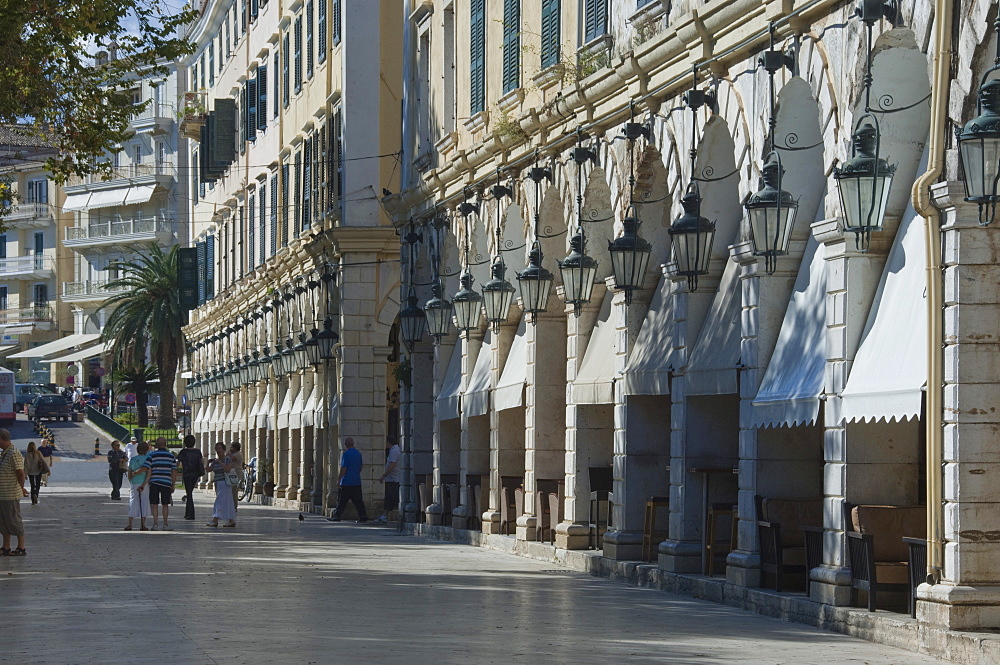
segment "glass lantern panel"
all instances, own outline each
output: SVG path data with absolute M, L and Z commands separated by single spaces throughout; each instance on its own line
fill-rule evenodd
M 882 228 L 884 215 L 888 200 L 888 195 L 892 180 L 891 176 L 878 176 L 880 177 L 841 178 L 837 180 L 844 215 L 845 229 L 866 229 L 879 232 Z

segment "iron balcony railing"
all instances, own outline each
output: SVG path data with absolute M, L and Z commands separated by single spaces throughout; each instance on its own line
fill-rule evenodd
M 14 222 L 37 219 L 46 219 L 51 220 L 53 216 L 52 209 L 47 203 L 33 203 L 32 202 L 15 205 L 5 220 L 9 222 Z
M 108 297 L 120 292 L 125 289 L 119 288 L 108 288 L 108 280 L 85 280 L 87 281 L 64 282 L 62 292 L 64 298 L 81 298 L 90 296 L 97 297 Z
M 156 176 L 176 177 L 176 168 L 172 161 L 163 160 L 147 164 L 131 164 L 112 169 L 108 177 L 100 173 L 91 174 L 84 176 L 73 176 L 67 179 L 66 186 L 70 187 L 91 184 L 96 184 L 118 180 L 124 180 Z
M 32 272 L 42 270 L 51 270 L 53 267 L 53 262 L 51 258 L 41 254 L 32 254 L 26 256 L 0 259 L 0 275 L 5 275 Z
M 13 308 L 0 310 L 0 325 L 11 325 L 27 323 L 51 323 L 53 320 L 53 310 L 48 303 L 38 303 L 32 306 L 24 308 Z
M 152 234 L 160 232 L 170 232 L 172 219 L 168 216 L 158 215 L 154 217 L 126 220 L 116 219 L 102 221 L 78 227 L 67 227 L 66 232 L 66 241 L 77 241 L 91 239 L 102 239 L 115 236 L 142 234 Z

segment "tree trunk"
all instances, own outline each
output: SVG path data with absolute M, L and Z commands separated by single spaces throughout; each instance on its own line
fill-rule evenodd
M 148 410 L 147 406 L 148 402 L 146 389 L 144 385 L 135 386 L 136 403 L 137 426 L 144 429 L 148 428 Z
M 175 412 L 175 401 L 174 386 L 178 364 L 178 355 L 176 346 L 173 340 L 167 343 L 166 348 L 162 349 L 159 368 L 160 372 L 160 407 L 157 418 L 157 429 L 172 429 L 175 424 L 174 416 Z

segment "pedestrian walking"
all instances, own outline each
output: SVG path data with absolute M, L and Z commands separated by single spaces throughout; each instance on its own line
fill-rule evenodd
M 172 503 L 172 495 L 176 481 L 177 469 L 177 459 L 167 448 L 166 438 L 159 436 L 156 440 L 155 449 L 148 454 L 148 461 L 150 466 L 149 497 L 153 521 L 152 530 L 158 530 L 159 508 L 162 504 L 163 512 L 163 523 L 162 527 L 164 531 L 172 530 L 169 524 L 169 507 Z
M 55 447 L 49 438 L 44 438 L 41 445 L 38 449 L 42 455 L 46 465 L 47 469 L 42 475 L 41 480 L 43 485 L 47 486 L 47 482 L 51 473 L 54 461 L 54 457 Z
M 128 515 L 128 522 L 124 530 L 131 531 L 133 527 L 133 518 L 140 518 L 140 530 L 147 532 L 146 519 L 150 514 L 150 509 L 148 487 L 150 476 L 150 467 L 147 457 L 149 449 L 148 443 L 142 442 L 136 445 L 136 455 L 128 461 L 128 477 L 130 481 L 130 497 Z
M 9 431 L 5 429 L 0 429 L 0 536 L 2 536 L 2 547 L 0 547 L 0 556 L 26 556 L 25 535 L 19 507 L 20 499 L 30 494 L 25 487 L 26 476 L 23 457 L 12 443 Z M 10 549 L 12 535 L 17 538 L 17 548 Z
M 121 448 L 121 442 L 117 439 L 112 441 L 111 448 L 107 454 L 107 458 L 109 466 L 109 479 L 112 485 L 111 500 L 121 500 L 120 492 L 123 482 L 123 476 L 127 470 L 128 458 L 126 453 Z
M 363 462 L 361 452 L 355 449 L 353 439 L 349 437 L 344 440 L 345 449 L 341 458 L 338 481 L 339 491 L 337 504 L 329 521 L 340 521 L 349 500 L 354 506 L 358 515 L 358 523 L 368 522 L 363 496 L 361 473 Z
M 244 473 L 244 459 L 241 453 L 241 444 L 237 441 L 233 441 L 230 446 L 228 453 L 233 466 L 233 470 L 237 472 L 238 478 L 242 478 Z M 238 510 L 239 500 L 239 483 L 232 486 L 232 490 L 234 505 L 234 509 Z
M 185 489 L 185 520 L 195 520 L 195 513 L 193 499 L 193 490 L 198 481 L 205 473 L 204 457 L 199 449 L 195 448 L 196 436 L 189 434 L 184 437 L 184 447 L 177 456 L 182 469 L 182 477 Z
M 228 527 L 236 527 L 236 512 L 230 487 L 225 475 L 234 469 L 231 458 L 227 455 L 225 443 L 220 442 L 216 444 L 216 457 L 209 460 L 209 468 L 212 472 L 216 491 L 216 498 L 214 506 L 212 522 L 207 523 L 207 526 L 218 527 L 221 519 L 227 522 L 221 526 Z
M 384 511 L 377 521 L 384 524 L 393 518 L 392 513 L 398 509 L 399 500 L 400 478 L 399 463 L 401 451 L 397 443 L 390 436 L 387 440 L 389 446 L 387 453 L 385 467 L 381 480 L 384 484 Z
M 28 445 L 24 459 L 24 468 L 30 484 L 31 504 L 37 504 L 41 485 L 42 475 L 48 473 L 48 468 L 41 453 L 36 447 L 35 442 L 31 441 Z
M 138 454 L 137 449 L 138 443 L 137 439 L 134 435 L 124 447 L 128 460 L 130 461 Z

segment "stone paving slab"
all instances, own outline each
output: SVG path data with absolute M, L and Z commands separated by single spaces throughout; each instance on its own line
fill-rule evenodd
M 942 661 L 841 635 L 750 614 L 737 609 L 595 578 L 546 563 L 488 550 L 398 534 L 393 528 L 330 522 L 308 514 L 302 523 L 292 511 L 243 504 L 236 530 L 205 527 L 211 496 L 198 496 L 199 521 L 176 520 L 174 532 L 123 532 L 125 505 L 97 494 L 51 492 L 39 505 L 21 504 L 28 531 L 28 557 L 0 559 L 0 596 L 3 600 L 5 644 L 0 662 L 23 663 L 477 663 L 813 663 L 922 664 Z

